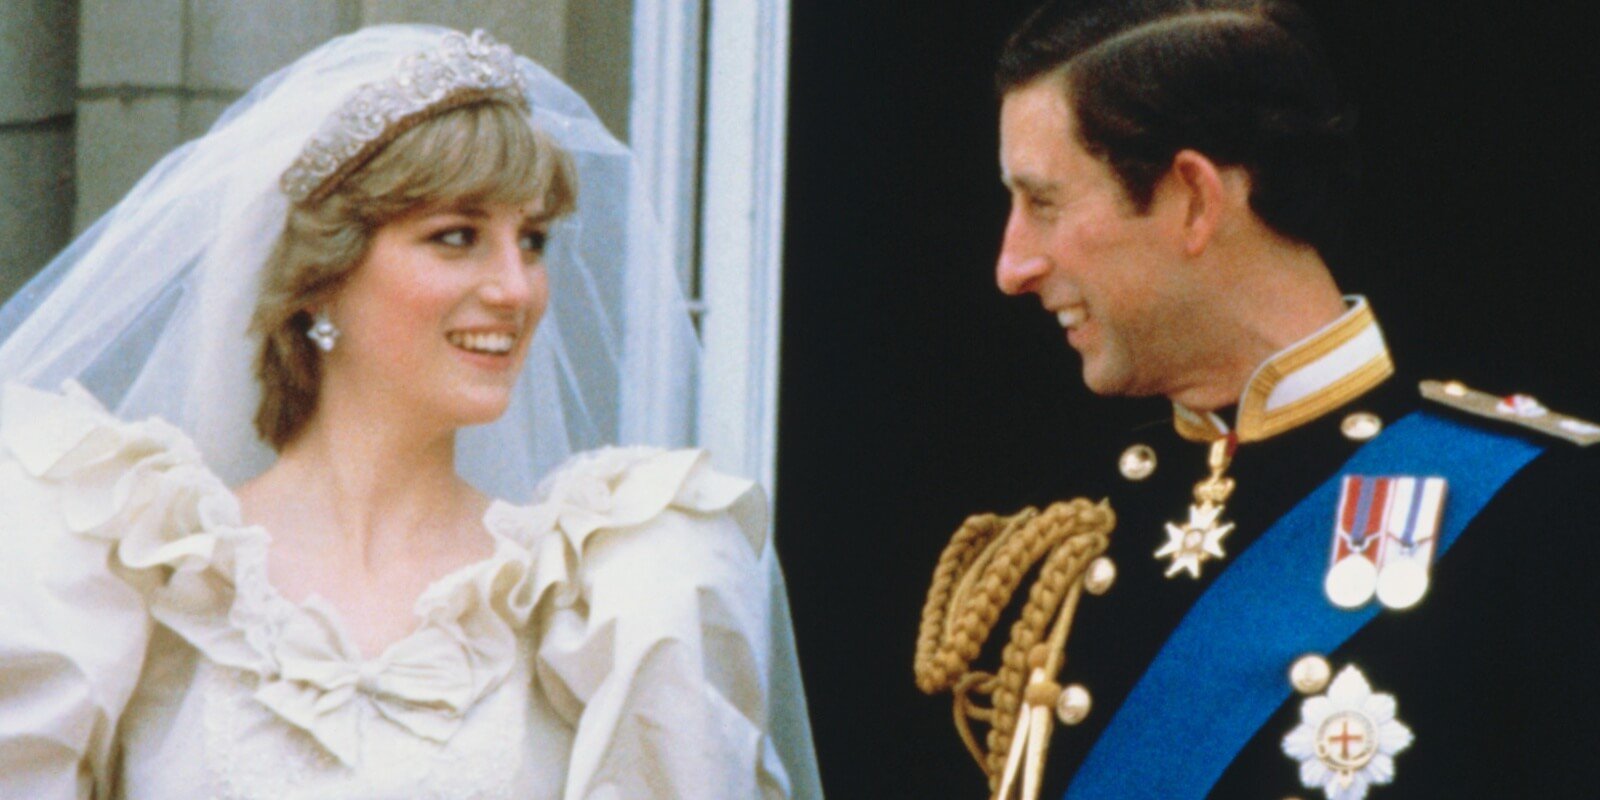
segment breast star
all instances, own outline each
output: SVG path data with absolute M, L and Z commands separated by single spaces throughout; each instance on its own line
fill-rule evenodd
M 1223 509 L 1221 505 L 1204 504 L 1191 505 L 1188 520 L 1185 524 L 1167 523 L 1166 529 L 1169 539 L 1155 554 L 1156 558 L 1171 557 L 1171 561 L 1164 575 L 1169 578 L 1181 571 L 1186 571 L 1194 578 L 1200 578 L 1200 565 L 1208 560 L 1224 558 L 1226 554 L 1221 546 L 1221 540 L 1235 527 L 1232 522 L 1218 525 L 1218 519 Z

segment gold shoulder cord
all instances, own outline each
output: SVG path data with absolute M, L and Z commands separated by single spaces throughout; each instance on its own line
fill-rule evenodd
M 992 799 L 1007 800 L 1020 788 L 1023 798 L 1031 800 L 1038 795 L 1053 717 L 1058 712 L 1065 724 L 1078 724 L 1088 712 L 1089 696 L 1080 685 L 1063 688 L 1055 681 L 1064 663 L 1064 648 L 1078 601 L 1086 588 L 1092 595 L 1104 592 L 1114 580 L 1114 566 L 1103 556 L 1116 518 L 1108 504 L 1079 499 L 1053 504 L 1042 512 L 1030 507 L 1008 518 L 988 513 L 967 518 L 941 555 L 923 612 L 914 665 L 918 688 L 929 694 L 949 690 L 953 693 L 955 726 L 967 748 L 987 776 Z M 992 674 L 970 668 L 1016 588 L 1041 557 L 1045 560 L 1002 654 L 999 672 Z M 979 746 L 971 722 L 987 723 L 986 749 Z M 990 696 L 990 707 L 977 706 L 973 694 Z

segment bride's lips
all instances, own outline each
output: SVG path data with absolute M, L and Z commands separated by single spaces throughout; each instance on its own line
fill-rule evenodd
M 446 341 L 472 363 L 491 368 L 502 368 L 510 364 L 512 355 L 515 351 L 520 337 L 514 329 L 502 328 L 492 329 L 461 329 L 448 331 L 445 335 Z

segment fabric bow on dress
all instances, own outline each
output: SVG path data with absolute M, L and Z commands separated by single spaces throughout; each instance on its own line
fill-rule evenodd
M 270 532 L 243 522 L 237 499 L 181 431 L 157 419 L 123 423 L 74 383 L 59 394 L 8 385 L 0 402 L 0 442 L 33 479 L 57 492 L 61 527 L 87 540 L 109 543 L 107 566 L 143 595 L 150 615 L 214 663 L 244 675 L 256 701 L 349 767 L 361 764 L 366 725 L 393 724 L 434 743 L 449 741 L 478 702 L 504 682 L 518 661 L 520 644 L 536 608 L 549 606 L 537 648 L 540 683 L 557 713 L 575 726 L 581 717 L 616 717 L 629 694 L 606 691 L 603 705 L 594 705 L 602 682 L 631 681 L 640 670 L 660 670 L 664 630 L 761 630 L 765 624 L 759 600 L 720 601 L 694 594 L 670 598 L 644 588 L 622 592 L 616 577 L 605 591 L 589 583 L 594 569 L 616 557 L 612 548 L 597 546 L 597 534 L 608 530 L 624 538 L 653 524 L 650 560 L 631 556 L 607 569 L 646 570 L 621 581 L 633 587 L 645 587 L 677 558 L 689 558 L 684 570 L 738 564 L 766 547 L 764 504 L 749 482 L 715 473 L 701 451 L 611 447 L 576 456 L 539 486 L 528 507 L 494 501 L 482 521 L 495 546 L 491 556 L 436 580 L 416 601 L 417 630 L 373 658 L 364 658 L 342 628 L 334 608 L 315 594 L 298 603 L 281 596 L 267 578 Z M 699 660 L 678 664 L 682 678 L 656 675 L 649 681 L 667 688 L 659 702 L 702 704 L 734 731 L 757 724 L 763 711 L 736 707 L 698 683 Z M 659 528 L 668 510 L 691 514 L 729 513 L 744 537 L 718 546 L 748 552 L 718 551 L 694 528 Z M 109 710 L 127 699 L 105 700 Z
M 83 388 L 68 383 L 62 396 L 14 385 L 6 388 L 0 439 L 32 476 L 58 485 L 67 495 L 59 505 L 65 527 L 76 534 L 113 541 L 112 566 L 146 594 L 151 614 L 216 663 L 256 676 L 256 699 L 286 721 L 306 732 L 346 765 L 358 764 L 365 703 L 387 720 L 427 739 L 443 742 L 461 725 L 465 711 L 507 677 L 516 657 L 517 633 L 534 607 L 526 584 L 534 554 L 526 546 L 489 529 L 496 542 L 493 556 L 436 581 L 416 602 L 420 628 L 372 660 L 363 659 L 341 630 L 331 607 L 316 595 L 296 605 L 278 594 L 265 576 L 269 533 L 243 523 L 236 497 L 202 462 L 198 451 L 180 431 L 156 419 L 127 424 L 110 415 Z M 491 514 L 486 522 L 505 518 L 504 512 Z

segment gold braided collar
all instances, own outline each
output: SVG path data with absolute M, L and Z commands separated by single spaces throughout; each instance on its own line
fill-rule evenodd
M 1394 372 L 1394 366 L 1375 316 L 1363 296 L 1348 296 L 1349 309 L 1339 318 L 1267 359 L 1253 372 L 1240 399 L 1234 431 L 1240 443 L 1262 440 L 1307 423 L 1347 403 L 1375 387 Z M 1222 438 L 1231 431 L 1226 422 L 1213 412 L 1197 412 L 1174 402 L 1174 424 L 1179 435 L 1191 441 L 1208 442 Z

